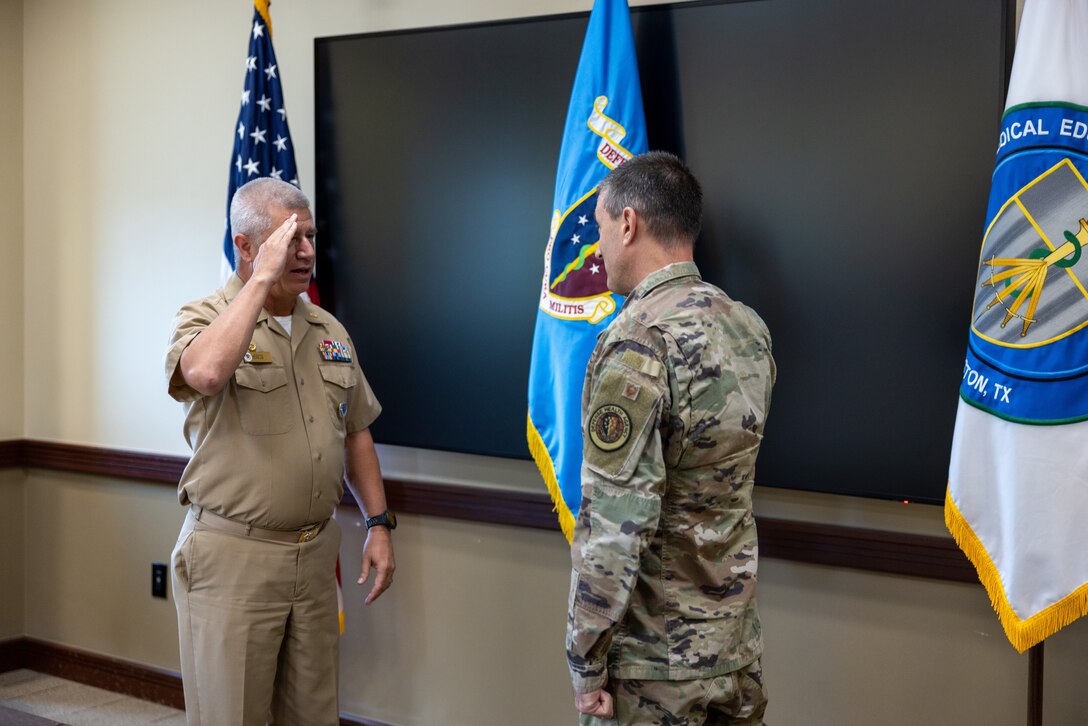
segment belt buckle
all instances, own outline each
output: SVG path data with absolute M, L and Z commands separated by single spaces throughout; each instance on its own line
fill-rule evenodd
M 321 524 L 316 524 L 311 527 L 301 532 L 299 538 L 299 543 L 305 543 L 314 539 L 319 533 L 321 528 Z

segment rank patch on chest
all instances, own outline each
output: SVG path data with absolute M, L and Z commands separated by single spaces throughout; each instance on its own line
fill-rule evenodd
M 631 433 L 631 425 L 630 418 L 624 409 L 613 404 L 607 404 L 600 407 L 591 415 L 588 426 L 588 434 L 595 446 L 603 451 L 614 451 L 625 445 L 630 437 Z
M 318 345 L 322 358 L 327 361 L 346 362 L 351 362 L 351 358 L 350 349 L 347 344 L 339 341 L 327 340 L 323 340 Z

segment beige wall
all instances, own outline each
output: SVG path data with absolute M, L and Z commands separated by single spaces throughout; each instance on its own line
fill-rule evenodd
M 0 145 L 24 152 L 0 156 L 0 218 L 14 219 L 21 234 L 0 236 L 0 251 L 23 266 L 0 266 L 0 311 L 5 337 L 23 344 L 0 347 L 0 380 L 26 383 L 0 387 L 0 438 L 15 436 L 184 455 L 180 410 L 164 393 L 160 359 L 172 312 L 184 301 L 208 291 L 217 282 L 226 175 L 251 9 L 245 0 L 152 3 L 135 0 L 0 0 Z M 565 544 L 556 533 L 406 515 L 396 536 L 399 570 L 394 590 L 365 610 L 358 587 L 348 584 L 348 633 L 341 644 L 343 709 L 395 724 L 557 724 L 574 722 L 562 651 L 568 560 Z M 955 723 L 1020 724 L 1026 707 L 1026 660 L 1007 645 L 981 588 L 764 560 L 760 593 L 767 636 L 766 673 L 773 697 L 767 720 L 776 724 L 884 726 Z M 173 606 L 149 596 L 149 563 L 167 560 L 183 513 L 170 487 L 48 473 L 0 472 L 0 637 L 23 634 L 154 666 L 178 668 Z M 304 189 L 313 181 L 313 37 L 585 9 L 585 0 L 277 0 L 273 9 L 277 52 Z M 761 489 L 757 494 L 758 514 L 944 535 L 939 508 Z M 387 473 L 406 478 L 440 478 L 480 486 L 541 487 L 531 465 L 384 447 L 381 452 Z M 1088 703 L 1080 678 L 1088 666 L 1088 623 L 1077 623 L 1047 642 L 1047 723 L 1079 723 Z M 345 580 L 351 584 L 362 534 L 357 513 L 343 510 Z M 9 99 L 21 109 L 25 125 L 11 121 Z M 22 351 L 59 349 L 63 355 L 23 355 Z
M 21 434 L 23 425 L 23 352 L 23 198 L 23 83 L 22 4 L 20 0 L 0 0 L 0 98 L 3 111 L 0 116 L 0 218 L 3 222 L 3 232 L 0 237 L 0 306 L 2 316 L 0 356 L 0 439 L 17 437 Z
M 342 511 L 339 516 L 347 536 L 342 551 L 346 588 L 347 633 L 342 644 L 341 708 L 390 723 L 410 725 L 459 724 L 470 726 L 570 723 L 572 708 L 563 650 L 566 596 L 569 581 L 569 554 L 561 534 L 422 517 L 403 517 L 396 533 L 397 579 L 393 589 L 365 610 L 361 602 L 366 589 L 353 584 L 363 535 L 359 514 Z
M 23 472 L 0 469 L 0 620 L 0 640 L 23 635 L 25 628 L 25 571 L 24 564 L 25 542 L 24 514 L 25 508 Z
M 23 187 L 23 85 L 22 0 L 0 0 L 0 97 L 3 101 L 0 119 L 0 216 L 5 230 L 0 239 L 0 310 L 0 386 L 0 440 L 19 437 L 23 429 Z M 24 626 L 23 555 L 23 484 L 21 472 L 0 470 L 0 639 L 21 634 Z
M 26 596 L 25 635 L 172 670 L 180 669 L 173 600 L 150 597 L 151 562 L 168 562 L 184 516 L 171 487 L 56 473 L 31 472 L 27 477 L 25 499 L 26 522 L 25 583 Z

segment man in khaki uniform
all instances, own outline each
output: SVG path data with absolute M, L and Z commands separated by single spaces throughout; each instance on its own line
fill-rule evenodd
M 610 289 L 627 297 L 621 312 L 600 337 L 588 365 L 583 397 L 584 446 L 581 503 L 572 545 L 572 579 L 568 614 L 567 657 L 582 723 L 696 726 L 703 724 L 759 725 L 767 703 L 761 668 L 762 638 L 755 598 L 757 547 L 751 500 L 755 465 L 776 373 L 768 330 L 757 314 L 699 277 L 692 250 L 701 225 L 702 195 L 697 181 L 675 155 L 651 151 L 617 167 L 601 182 L 595 215 Z
M 375 582 L 365 602 L 370 603 L 390 585 L 395 567 L 390 534 L 396 520 L 387 511 L 380 469 L 369 427 L 381 410 L 359 367 L 357 352 L 345 329 L 331 314 L 299 297 L 309 284 L 313 268 L 315 229 L 306 196 L 288 183 L 266 177 L 240 187 L 231 202 L 230 217 L 238 270 L 220 291 L 184 306 L 177 314 L 165 363 L 170 395 L 185 405 L 185 436 L 194 453 L 179 482 L 179 500 L 190 508 L 172 556 L 172 579 L 179 620 L 182 671 L 188 724 L 210 726 L 245 724 L 338 724 L 338 615 L 335 574 L 341 531 L 331 516 L 341 497 L 345 480 L 367 518 L 368 532 L 362 555 L 360 583 L 375 569 Z

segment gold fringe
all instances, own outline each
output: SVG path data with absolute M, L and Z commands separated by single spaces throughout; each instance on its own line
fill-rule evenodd
M 547 448 L 532 421 L 531 416 L 527 416 L 527 439 L 530 452 L 546 484 L 554 505 L 554 510 L 557 514 L 560 526 L 569 545 L 572 541 L 574 524 L 574 517 L 564 502 L 555 472 L 554 466 Z
M 944 512 L 946 525 L 957 544 L 974 566 L 996 612 L 1009 641 L 1018 652 L 1022 653 L 1088 613 L 1088 582 L 1066 597 L 1023 621 L 1015 612 L 1007 599 L 1001 576 L 985 548 L 970 525 L 957 508 L 949 490 L 946 494 Z
M 258 11 L 265 22 L 268 29 L 269 37 L 271 40 L 272 32 L 272 24 L 270 16 L 270 0 L 254 0 L 255 9 Z

